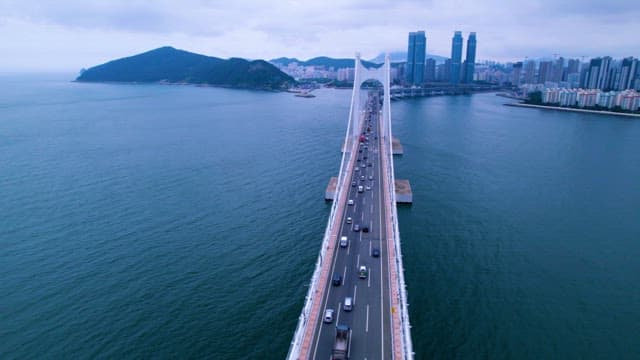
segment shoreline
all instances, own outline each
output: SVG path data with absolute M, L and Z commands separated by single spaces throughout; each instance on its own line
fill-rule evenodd
M 576 112 L 606 115 L 622 116 L 640 118 L 640 114 L 630 113 L 622 113 L 616 112 L 595 110 L 585 109 L 578 109 L 565 107 L 549 106 L 529 104 L 519 103 L 506 103 L 502 105 L 516 107 L 535 108 L 561 111 Z

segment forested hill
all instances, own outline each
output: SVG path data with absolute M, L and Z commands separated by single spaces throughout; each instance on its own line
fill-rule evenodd
M 163 47 L 140 54 L 115 60 L 84 70 L 76 80 L 82 82 L 106 82 L 151 83 L 155 82 L 170 83 L 196 84 L 238 88 L 276 90 L 284 90 L 295 84 L 295 80 L 281 71 L 273 65 L 263 60 L 248 61 L 244 59 L 234 58 L 226 60 L 193 53 L 169 47 Z

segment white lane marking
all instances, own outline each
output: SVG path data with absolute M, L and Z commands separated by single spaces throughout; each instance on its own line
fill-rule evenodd
M 339 323 L 339 319 L 341 311 L 342 305 L 341 301 L 340 303 L 339 301 L 338 308 L 336 310 L 337 314 L 336 319 L 336 325 L 340 324 Z
M 352 336 L 352 330 L 348 330 L 350 331 L 349 342 L 347 352 L 349 355 L 350 351 L 352 337 L 351 334 Z
M 365 331 L 368 332 L 369 315 L 369 305 L 367 305 L 366 312 L 366 318 Z
M 372 242 L 370 238 L 369 245 L 369 254 L 371 257 L 372 251 Z
M 371 277 L 371 273 L 368 277 L 368 287 L 370 287 Z
M 359 264 L 360 254 L 358 254 L 357 257 L 357 267 L 359 270 Z
M 346 264 L 343 272 L 343 284 L 346 280 L 346 275 L 347 267 Z
M 356 301 L 357 289 L 357 285 L 354 285 L 354 291 L 353 302 L 355 306 Z
M 370 212 L 373 213 L 373 202 L 370 207 Z
M 385 300 L 384 302 L 383 284 L 384 280 L 383 275 L 383 266 L 382 262 L 385 256 L 381 254 L 382 258 L 380 264 L 380 294 L 381 292 L 380 301 L 380 314 L 381 336 L 382 341 L 381 342 L 381 358 L 384 358 L 384 308 Z M 379 220 L 380 242 L 379 248 L 380 247 L 382 253 L 382 241 L 385 234 L 382 233 L 382 212 L 385 210 L 382 208 L 382 204 L 383 190 L 384 182 L 382 178 L 382 168 L 380 165 L 378 168 L 378 176 L 380 185 L 379 188 Z M 379 143 L 376 145 L 381 146 L 382 137 L 379 137 Z M 380 164 L 383 159 L 379 158 Z M 377 123 L 378 127 L 380 126 L 380 123 Z

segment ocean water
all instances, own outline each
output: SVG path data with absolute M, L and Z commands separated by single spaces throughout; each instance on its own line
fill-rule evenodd
M 318 90 L 314 99 L 295 98 L 291 94 L 180 86 L 91 84 L 71 83 L 72 75 L 20 76 L 0 76 L 0 358 L 159 358 L 282 359 L 286 355 L 303 301 L 329 213 L 329 205 L 322 200 L 329 176 L 337 175 L 351 92 L 347 90 Z M 505 107 L 501 98 L 484 94 L 471 96 L 426 98 L 392 103 L 394 131 L 404 145 L 406 155 L 396 160 L 396 177 L 411 180 L 415 204 L 400 208 L 400 225 L 416 358 L 640 358 L 640 136 L 638 120 Z

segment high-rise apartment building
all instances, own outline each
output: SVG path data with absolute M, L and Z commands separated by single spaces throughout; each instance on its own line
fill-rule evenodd
M 450 78 L 450 82 L 456 84 L 460 83 L 461 71 L 461 61 L 462 55 L 463 39 L 461 31 L 455 31 L 454 35 L 452 39 L 451 63 Z
M 436 61 L 432 58 L 430 58 L 425 60 L 425 68 L 424 81 L 427 82 L 431 82 L 435 81 L 436 77 Z
M 476 44 L 477 46 L 476 34 L 475 32 L 471 32 L 468 39 L 467 43 L 465 65 L 463 83 L 469 83 L 473 82 L 473 78 L 475 69 L 476 53 Z
M 605 56 L 607 57 L 597 58 L 591 59 L 589 66 L 588 80 L 586 82 L 586 87 L 589 89 L 608 89 L 610 85 L 610 81 L 611 75 L 610 73 L 611 57 Z
M 552 62 L 550 61 L 541 61 L 539 64 L 538 79 L 538 83 L 544 84 L 544 83 L 548 81 L 552 81 L 551 77 L 552 71 Z
M 524 79 L 524 83 L 529 84 L 534 84 L 536 81 L 535 75 L 536 69 L 536 65 L 535 61 L 531 60 L 530 60 L 526 62 L 525 61 L 525 65 L 524 72 L 525 70 Z
M 569 59 L 568 61 L 567 70 L 567 74 L 578 73 L 579 73 L 580 61 L 577 59 Z
M 562 57 L 557 58 L 553 63 L 550 80 L 557 83 L 562 81 L 566 79 L 566 75 L 564 75 L 564 58 Z
M 636 73 L 638 72 L 638 67 L 639 63 L 638 60 L 632 57 L 628 57 L 622 60 L 620 72 L 620 77 L 618 83 L 617 89 L 620 90 L 630 89 L 633 88 Z
M 516 62 L 513 66 L 511 74 L 511 84 L 515 86 L 519 86 L 520 84 L 520 79 L 522 71 L 523 66 L 523 62 Z
M 426 50 L 426 36 L 424 31 L 409 32 L 408 45 L 407 58 L 406 79 L 407 83 L 418 85 L 424 83 L 424 73 Z

